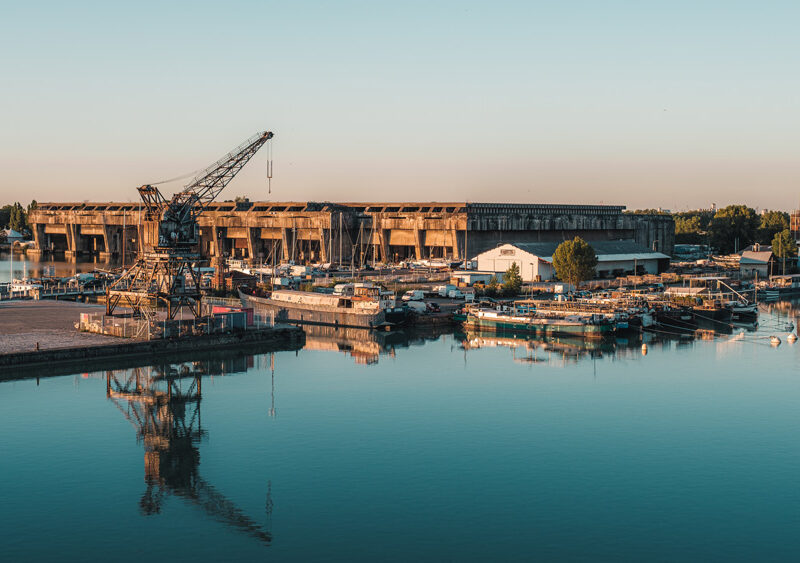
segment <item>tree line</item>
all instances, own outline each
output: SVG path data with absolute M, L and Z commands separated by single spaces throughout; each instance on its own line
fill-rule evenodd
M 0 207 L 0 228 L 4 229 L 9 228 L 20 233 L 24 233 L 30 230 L 30 226 L 28 220 L 28 213 L 32 210 L 36 208 L 37 203 L 34 199 L 27 207 L 24 207 L 18 202 Z
M 677 213 L 673 215 L 675 222 L 675 241 L 679 244 L 706 244 L 723 254 L 733 253 L 755 243 L 771 245 L 777 235 L 791 238 L 789 213 L 781 211 L 769 210 L 759 215 L 754 209 L 744 205 L 731 205 L 715 211 L 709 210 L 696 210 Z

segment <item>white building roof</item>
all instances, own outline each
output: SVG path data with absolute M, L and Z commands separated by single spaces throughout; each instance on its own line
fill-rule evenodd
M 587 241 L 595 251 L 599 262 L 634 260 L 670 259 L 667 255 L 649 249 L 632 241 Z M 499 246 L 511 246 L 550 262 L 556 249 L 562 241 L 553 242 L 535 242 L 509 243 Z M 490 249 L 483 253 L 492 252 L 497 249 Z

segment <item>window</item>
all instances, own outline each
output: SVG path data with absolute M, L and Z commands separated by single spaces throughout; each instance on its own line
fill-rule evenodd
M 500 253 L 502 257 L 503 256 L 514 256 L 515 254 L 515 249 L 501 249 Z

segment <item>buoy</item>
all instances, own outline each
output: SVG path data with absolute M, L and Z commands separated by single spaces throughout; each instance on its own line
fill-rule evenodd
M 779 337 L 772 335 L 774 336 L 770 336 L 770 341 L 771 345 L 778 347 L 781 343 L 781 341 Z
M 794 333 L 790 333 L 787 337 L 787 341 L 790 343 L 794 343 L 797 339 L 797 337 Z
M 646 356 L 648 351 L 648 348 L 646 343 L 643 343 L 641 349 L 643 357 L 644 356 Z

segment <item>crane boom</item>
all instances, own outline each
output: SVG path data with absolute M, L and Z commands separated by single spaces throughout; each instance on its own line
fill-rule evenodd
M 266 131 L 256 134 L 204 170 L 180 191 L 175 193 L 169 201 L 163 196 L 158 188 L 149 184 L 137 188 L 147 208 L 146 220 L 158 222 L 157 240 L 152 241 L 152 247 L 160 249 L 191 246 L 197 244 L 197 219 L 264 144 L 274 136 L 272 132 Z
M 196 318 L 201 315 L 201 301 L 200 280 L 196 265 L 201 255 L 196 251 L 199 240 L 198 218 L 263 145 L 273 138 L 273 132 L 265 131 L 256 134 L 204 170 L 180 191 L 167 200 L 155 185 L 147 184 L 137 189 L 145 205 L 140 245 L 141 252 L 135 264 L 107 289 L 106 314 L 112 316 L 118 304 L 130 307 L 135 315 L 142 315 L 151 320 L 154 316 L 153 305 L 166 304 L 168 317 L 172 320 L 182 307 L 189 307 Z M 267 171 L 271 177 L 271 163 Z

